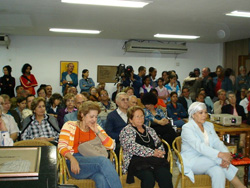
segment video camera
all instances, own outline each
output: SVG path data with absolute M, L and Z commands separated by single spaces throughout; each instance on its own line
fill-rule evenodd
M 116 83 L 113 85 L 116 85 L 121 79 L 122 78 L 126 77 L 125 78 L 125 79 L 131 77 L 131 75 L 133 71 L 133 67 L 131 66 L 130 65 L 125 68 L 125 65 L 123 64 L 119 64 L 118 68 L 117 66 L 116 79 L 115 77 Z

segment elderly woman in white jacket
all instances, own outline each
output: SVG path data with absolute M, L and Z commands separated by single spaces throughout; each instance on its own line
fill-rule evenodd
M 206 122 L 207 116 L 207 111 L 205 103 L 195 102 L 188 108 L 189 117 L 189 121 L 182 127 L 182 131 L 181 135 L 182 139 L 181 154 L 184 164 L 184 171 L 185 175 L 189 177 L 192 182 L 194 182 L 194 174 L 206 174 L 210 176 L 212 181 L 212 188 L 225 188 L 225 180 L 228 179 L 232 183 L 234 187 L 239 188 L 243 188 L 245 187 L 239 180 L 236 175 L 238 169 L 231 164 L 232 157 L 230 153 L 227 148 L 219 138 L 215 132 L 213 124 L 209 122 Z M 181 165 L 178 162 L 179 170 Z

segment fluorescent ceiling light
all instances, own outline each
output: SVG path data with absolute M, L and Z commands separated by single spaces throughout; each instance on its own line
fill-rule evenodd
M 179 35 L 165 34 L 158 34 L 160 33 L 156 34 L 155 33 L 154 37 L 161 38 L 165 38 L 180 39 L 196 39 L 201 37 L 199 36 L 185 35 Z
M 94 30 L 86 30 L 74 29 L 70 29 L 56 28 L 50 28 L 49 31 L 54 32 L 59 32 L 74 33 L 89 34 L 98 34 L 102 31 Z
M 236 11 L 238 10 L 234 11 L 230 12 L 232 13 L 228 13 L 225 15 L 230 16 L 244 17 L 250 17 L 250 12 Z
M 79 4 L 94 5 L 111 6 L 123 7 L 136 8 L 142 8 L 148 4 L 150 3 L 148 2 L 137 1 L 125 0 L 61 0 L 62 3 L 68 3 Z

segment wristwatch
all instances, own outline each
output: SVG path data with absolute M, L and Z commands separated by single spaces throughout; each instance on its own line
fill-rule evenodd
M 70 84 L 69 80 L 68 83 L 69 84 Z

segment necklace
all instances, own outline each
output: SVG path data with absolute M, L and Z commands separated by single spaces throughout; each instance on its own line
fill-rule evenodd
M 147 129 L 145 129 L 146 134 L 145 135 L 145 136 L 138 132 L 136 128 L 135 130 L 136 132 L 141 139 L 144 143 L 149 143 L 150 141 L 150 137 L 147 131 Z M 146 140 L 146 137 L 148 141 L 144 140 L 144 137 Z

